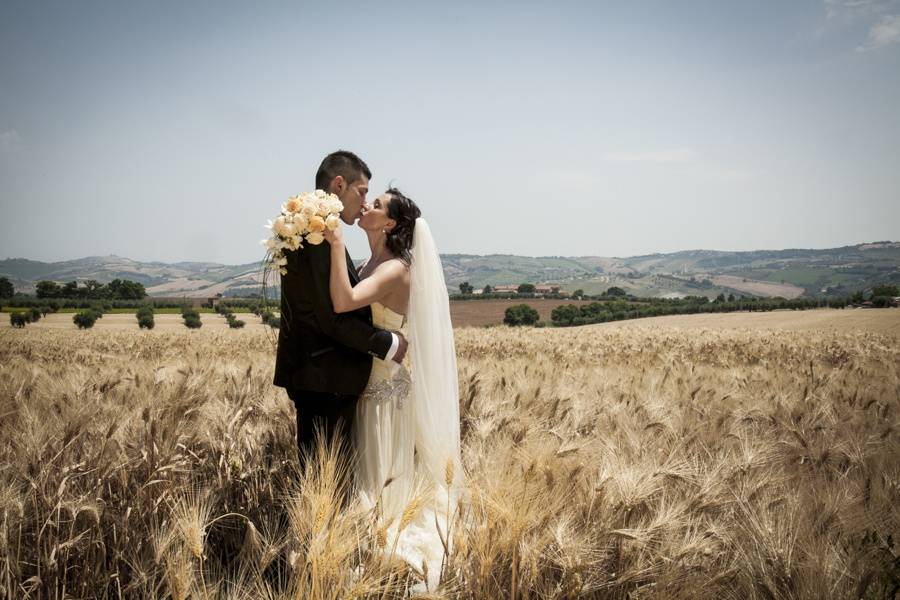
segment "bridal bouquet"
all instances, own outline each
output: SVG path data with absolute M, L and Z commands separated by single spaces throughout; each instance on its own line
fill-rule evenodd
M 314 192 L 305 192 L 297 196 L 290 197 L 281 207 L 281 213 L 273 221 L 269 220 L 265 227 L 273 232 L 271 237 L 262 242 L 268 249 L 266 262 L 273 267 L 277 267 L 282 275 L 286 274 L 287 259 L 284 255 L 284 250 L 296 250 L 303 247 L 303 241 L 315 245 L 322 244 L 325 229 L 334 230 L 339 226 L 339 214 L 343 209 L 343 205 L 336 195 L 327 193 L 321 189 Z

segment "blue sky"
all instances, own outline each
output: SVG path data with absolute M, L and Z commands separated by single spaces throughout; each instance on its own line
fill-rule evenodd
M 312 188 L 315 169 L 326 152 L 342 147 L 359 153 L 374 171 L 374 192 L 394 182 L 420 204 L 443 252 L 623 256 L 698 248 L 729 250 L 798 247 L 820 248 L 900 237 L 900 0 L 830 0 L 774 2 L 401 3 L 3 2 L 0 12 L 0 256 L 54 260 L 113 253 L 141 260 L 247 262 L 261 258 L 262 226 L 287 196 Z M 356 258 L 367 253 L 362 235 L 353 231 L 349 247 Z

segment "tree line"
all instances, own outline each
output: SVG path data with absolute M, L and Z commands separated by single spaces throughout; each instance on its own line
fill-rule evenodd
M 36 296 L 43 299 L 56 298 L 101 300 L 141 300 L 147 296 L 144 285 L 135 281 L 120 279 L 115 279 L 105 285 L 95 280 L 86 280 L 82 286 L 75 281 L 71 281 L 61 285 L 56 282 L 47 280 L 39 281 L 36 285 Z
M 93 300 L 141 300 L 147 296 L 146 290 L 143 284 L 129 280 L 117 278 L 106 284 L 93 280 L 86 281 L 80 286 L 76 280 L 61 284 L 55 281 L 45 280 L 39 281 L 36 285 L 35 296 L 40 300 L 55 299 L 67 299 L 74 300 L 78 299 Z M 0 298 L 8 299 L 19 298 L 27 300 L 29 296 L 16 296 L 15 288 L 8 277 L 0 277 Z
M 552 309 L 551 320 L 554 326 L 562 327 L 583 325 L 629 319 L 669 315 L 749 311 L 754 312 L 766 312 L 780 309 L 803 310 L 828 307 L 833 308 L 843 308 L 851 304 L 848 299 L 819 299 L 803 298 L 787 299 L 778 297 L 774 298 L 745 298 L 735 299 L 732 295 L 728 298 L 720 294 L 713 302 L 704 296 L 691 296 L 681 299 L 662 299 L 654 298 L 635 301 L 618 300 L 585 304 L 578 306 L 572 304 L 562 305 Z
M 480 294 L 475 294 L 475 287 L 466 280 L 458 285 L 459 293 L 450 295 L 452 300 L 497 299 L 532 298 L 538 294 L 536 285 L 531 283 L 522 283 L 518 285 L 515 291 L 499 291 L 489 284 L 483 287 Z M 540 297 L 552 299 L 561 299 L 565 298 L 582 299 L 628 296 L 627 292 L 623 288 L 612 286 L 601 294 L 593 296 L 588 295 L 580 288 L 570 294 L 564 291 L 558 286 L 550 286 L 550 292 L 541 292 Z
M 720 294 L 712 300 L 705 296 L 689 296 L 678 299 L 622 297 L 617 294 L 608 294 L 606 299 L 579 305 L 571 304 L 560 305 L 551 311 L 551 325 L 558 327 L 578 326 L 613 321 L 657 316 L 687 314 L 750 311 L 764 312 L 781 309 L 804 310 L 826 307 L 840 309 L 850 306 L 862 306 L 884 307 L 895 306 L 893 299 L 900 295 L 898 287 L 889 285 L 873 288 L 867 295 L 860 291 L 848 298 L 751 298 Z M 528 325 L 544 326 L 537 311 L 525 303 L 507 307 L 504 317 L 504 323 L 511 326 Z

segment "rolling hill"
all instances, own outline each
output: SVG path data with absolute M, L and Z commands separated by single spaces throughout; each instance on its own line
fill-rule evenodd
M 580 288 L 589 294 L 596 294 L 616 285 L 635 295 L 651 297 L 697 295 L 715 296 L 719 293 L 765 297 L 778 296 L 784 297 L 842 295 L 887 283 L 900 284 L 900 242 L 885 241 L 826 249 L 796 249 L 731 252 L 710 250 L 695 250 L 627 257 L 585 257 L 442 254 L 447 287 L 454 292 L 460 283 L 467 281 L 476 288 L 526 282 L 553 285 L 570 292 Z M 220 293 L 226 296 L 245 295 L 259 292 L 261 272 L 259 263 L 233 265 L 205 262 L 142 262 L 112 255 L 91 257 L 59 262 L 44 262 L 15 258 L 0 261 L 0 276 L 8 277 L 19 292 L 32 292 L 37 281 L 46 279 L 60 282 L 93 280 L 107 282 L 117 278 L 134 280 L 144 284 L 151 296 L 208 297 Z

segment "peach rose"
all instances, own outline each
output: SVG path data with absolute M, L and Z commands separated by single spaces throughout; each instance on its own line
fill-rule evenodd
M 324 235 L 318 231 L 307 234 L 306 239 L 307 242 L 313 245 L 317 245 L 321 244 L 324 240 Z
M 325 230 L 326 226 L 325 220 L 321 216 L 315 215 L 308 219 L 308 227 L 311 232 L 321 232 Z
M 290 198 L 285 204 L 285 209 L 287 212 L 294 213 L 298 212 L 302 206 L 302 204 L 299 198 L 295 196 Z

